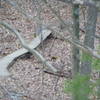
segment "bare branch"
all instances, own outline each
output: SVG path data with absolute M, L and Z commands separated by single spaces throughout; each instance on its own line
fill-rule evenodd
M 16 51 L 0 59 L 0 68 L 1 68 L 0 72 L 0 76 L 6 76 L 10 75 L 10 74 L 7 69 L 7 68 L 11 67 L 12 64 L 15 59 L 20 56 L 28 52 L 29 51 L 24 48 L 20 48 L 22 49 L 19 49 Z M 51 31 L 49 30 L 43 30 L 42 33 L 38 36 L 32 40 L 32 41 L 29 45 L 29 47 L 33 49 L 37 47 L 41 42 L 41 34 L 42 34 L 43 40 L 45 40 L 51 33 Z
M 85 46 L 78 41 L 74 39 L 75 40 L 65 38 L 64 36 L 63 39 L 67 42 L 69 42 L 74 45 L 78 48 L 85 52 L 98 59 L 100 59 L 100 55 L 94 50 L 86 46 Z M 62 35 L 60 34 L 59 34 L 60 36 Z
M 45 58 L 37 51 L 29 47 L 28 45 L 24 40 L 18 31 L 12 27 L 12 26 L 5 22 L 0 22 L 0 24 L 4 26 L 4 27 L 8 29 L 16 35 L 20 41 L 22 46 L 30 52 L 36 57 L 49 68 L 54 72 L 57 72 L 57 69 L 55 68 L 45 60 Z

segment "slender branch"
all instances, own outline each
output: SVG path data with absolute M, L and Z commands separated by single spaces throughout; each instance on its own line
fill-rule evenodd
M 45 73 L 50 74 L 55 76 L 67 78 L 71 78 L 72 77 L 71 73 L 66 73 L 68 72 L 64 73 L 65 72 L 59 73 L 61 72 L 55 73 L 53 72 L 48 70 L 44 70 Z
M 22 37 L 19 32 L 10 25 L 8 23 L 4 22 L 0 22 L 0 24 L 4 26 L 4 27 L 8 29 L 16 35 L 20 41 L 22 46 L 30 52 L 36 57 L 49 68 L 54 72 L 57 72 L 57 69 L 55 68 L 45 60 L 45 58 L 37 51 L 29 47 L 28 45 Z
M 22 49 L 19 49 L 12 53 L 0 59 L 0 68 L 1 68 L 0 72 L 0 76 L 9 76 L 10 74 L 8 70 L 6 69 L 9 68 L 10 68 L 12 64 L 13 64 L 15 59 L 28 52 L 28 50 L 24 48 L 20 48 Z M 41 37 L 40 39 L 41 35 L 42 34 L 43 38 L 44 41 L 51 33 L 51 31 L 49 30 L 43 30 L 41 34 L 37 36 L 37 37 L 33 39 L 31 43 L 29 44 L 30 48 L 35 49 L 41 42 Z
M 64 37 L 62 32 L 57 32 L 51 28 L 49 26 L 48 29 L 49 29 L 53 32 L 56 33 L 60 36 L 61 36 L 62 39 L 66 41 L 64 42 L 69 42 L 71 44 L 75 46 L 81 50 L 89 54 L 95 58 L 98 59 L 100 59 L 100 55 L 98 54 L 96 50 L 91 49 L 91 48 L 84 45 L 77 40 L 73 38 L 73 39 L 71 39 L 72 37 L 71 36 L 67 37 Z
M 64 37 L 62 38 L 67 42 L 69 42 L 74 45 L 78 48 L 85 52 L 98 59 L 100 59 L 100 55 L 98 55 L 98 53 L 94 50 L 82 44 L 78 41 L 74 39 L 75 40 L 68 39 Z M 60 35 L 61 37 L 61 34 Z

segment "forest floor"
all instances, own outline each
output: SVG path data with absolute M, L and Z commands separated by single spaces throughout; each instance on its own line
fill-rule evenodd
M 13 76 L 1 79 L 0 80 L 0 85 L 6 89 L 9 93 L 16 94 L 11 98 L 17 98 L 17 99 L 8 99 L 9 97 L 6 92 L 6 94 L 5 99 L 0 99 L 1 100 L 18 100 L 17 95 L 22 93 L 23 97 L 19 99 L 26 100 L 71 100 L 70 95 L 64 93 L 64 81 L 71 78 L 71 71 L 72 67 L 71 62 L 71 48 L 70 44 L 61 39 L 57 36 L 57 38 L 55 38 L 56 36 L 52 34 L 43 42 L 43 46 L 41 45 L 37 47 L 37 49 L 46 59 L 48 61 L 54 66 L 57 68 L 61 68 L 62 64 L 63 66 L 63 72 L 69 75 L 69 77 L 68 78 L 60 77 L 48 74 L 49 73 L 43 73 L 42 68 L 43 68 L 43 64 L 38 61 L 34 56 L 30 54 L 26 54 L 16 59 L 14 63 L 9 69 L 9 70 L 12 75 Z M 2 3 L 3 8 L 0 8 L 0 20 L 3 20 L 13 25 L 18 31 L 22 33 L 22 34 L 28 43 L 29 42 L 33 39 L 37 29 L 38 24 L 37 20 L 29 21 L 25 16 L 20 13 L 13 7 L 5 3 Z M 17 50 L 21 47 L 20 43 L 16 36 L 10 33 L 7 29 L 3 28 L 0 28 L 0 58 L 1 58 Z M 55 26 L 56 30 L 60 31 L 60 24 L 58 20 L 49 9 L 44 6 L 46 5 L 42 5 L 43 9 L 41 14 L 42 20 L 42 24 L 46 26 L 50 25 L 51 26 Z M 60 11 L 60 14 L 63 20 L 71 20 L 71 5 L 67 4 L 69 5 L 59 2 L 52 2 L 55 0 L 50 0 L 53 8 Z M 18 0 L 19 3 L 21 7 L 23 7 L 26 12 L 31 16 L 35 17 L 37 14 L 37 8 L 36 10 L 37 5 L 33 5 L 31 1 L 25 0 Z M 66 36 L 70 34 L 67 32 L 65 32 Z M 0 95 L 2 96 L 2 90 Z M 22 5 L 22 1 L 23 3 L 25 5 Z

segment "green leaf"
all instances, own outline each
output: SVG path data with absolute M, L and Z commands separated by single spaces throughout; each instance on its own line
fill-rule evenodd
M 65 81 L 65 82 L 64 86 L 65 84 L 64 92 L 67 93 L 72 93 L 74 98 L 76 99 L 74 100 L 88 100 L 88 95 L 93 92 L 94 84 L 91 83 L 90 85 L 90 77 L 89 76 L 77 74 L 74 78 L 75 79 L 73 79 L 69 81 Z
M 98 59 L 93 58 L 92 63 L 92 65 L 93 69 L 98 70 L 100 70 L 100 60 Z
M 82 53 L 81 57 L 81 61 L 87 61 L 91 62 L 92 60 L 92 56 L 87 53 Z

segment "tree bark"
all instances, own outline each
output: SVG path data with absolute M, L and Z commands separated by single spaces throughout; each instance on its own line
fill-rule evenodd
M 72 11 L 73 17 L 72 15 L 73 19 L 73 31 L 72 38 L 75 39 L 79 40 L 79 5 L 71 5 L 73 6 Z M 79 71 L 80 63 L 79 56 L 78 58 L 79 54 L 79 48 L 77 48 L 77 47 L 73 45 L 72 48 L 72 63 L 73 69 L 72 76 L 74 79 L 76 74 L 77 75 Z M 73 100 L 77 100 L 78 98 L 77 92 L 75 93 L 74 91 L 73 96 Z
M 73 29 L 74 33 L 73 31 L 73 37 L 71 38 L 75 38 L 79 40 L 79 5 L 73 5 L 72 12 L 73 10 Z M 79 50 L 76 46 L 72 46 L 72 57 L 73 71 L 73 77 L 78 71 L 79 73 L 79 67 L 80 65 L 79 64 L 80 62 L 78 57 L 76 56 L 79 56 Z
M 84 45 L 85 45 L 93 49 L 94 49 L 94 41 L 96 29 L 97 14 L 97 10 L 96 7 L 89 7 L 87 11 L 87 22 L 85 26 L 86 34 L 85 33 Z M 82 59 L 80 71 L 80 74 L 87 76 L 91 77 L 90 76 L 91 72 L 92 68 L 91 69 L 92 65 L 91 64 L 92 60 L 92 56 L 90 56 L 87 52 L 87 54 L 83 52 L 82 53 Z M 89 94 L 88 92 L 87 94 L 83 95 L 86 97 L 85 100 L 89 100 L 89 96 L 88 98 Z M 90 83 L 87 79 L 87 83 L 86 81 L 87 85 L 88 89 L 90 87 L 89 84 Z
M 87 18 L 87 22 L 85 27 L 86 33 L 84 41 L 84 45 L 85 45 L 93 49 L 94 47 L 94 39 L 96 28 L 97 14 L 97 9 L 94 7 L 89 7 L 87 13 L 88 13 Z M 80 70 L 81 74 L 86 74 L 84 75 L 89 74 L 91 73 L 91 61 L 88 59 L 86 59 L 82 61 L 81 65 L 81 69 Z M 88 54 L 85 54 L 83 51 L 83 55 L 86 55 Z M 90 55 L 90 57 L 88 56 L 90 59 L 91 57 Z

